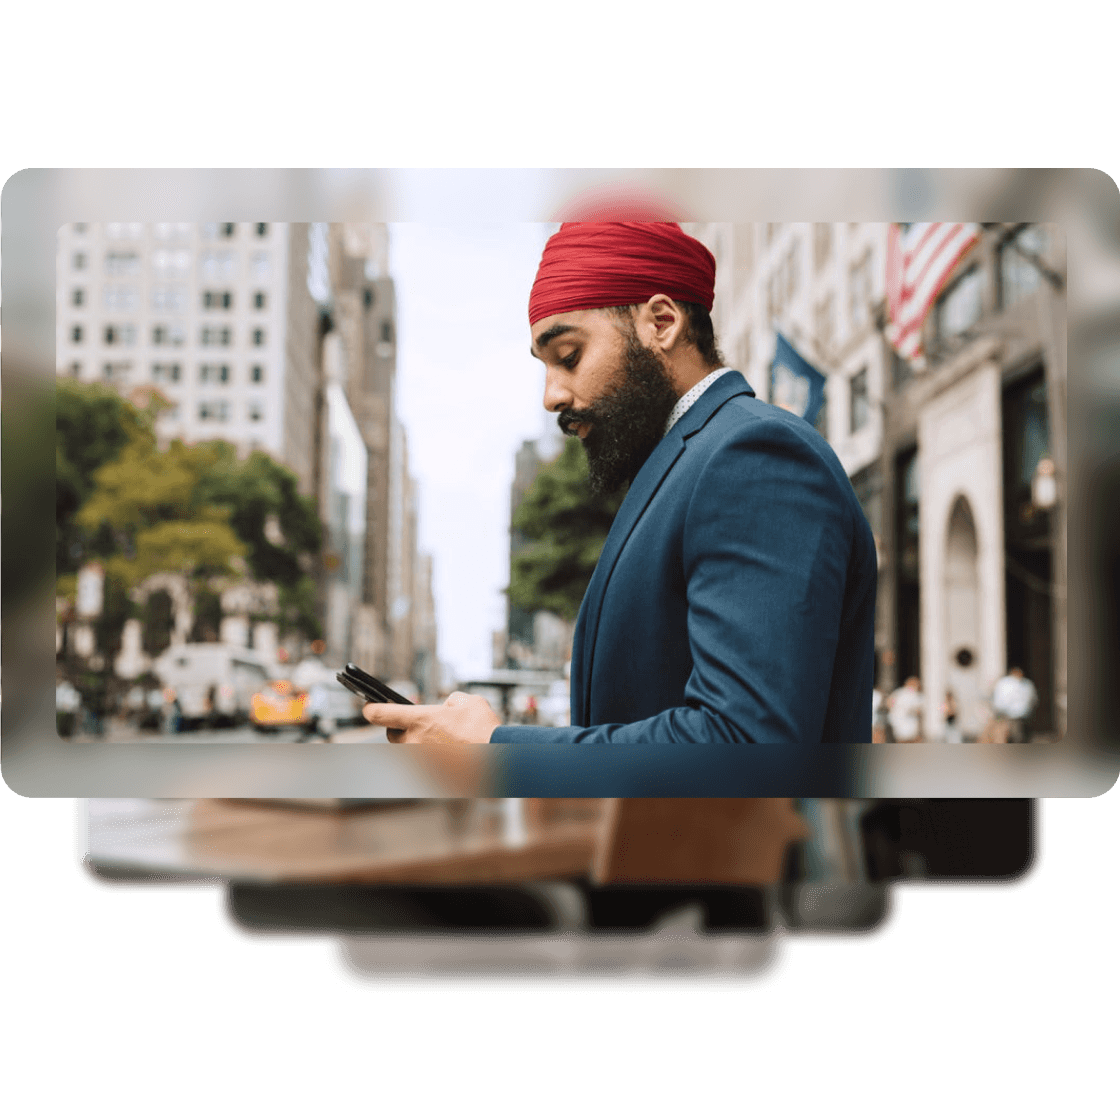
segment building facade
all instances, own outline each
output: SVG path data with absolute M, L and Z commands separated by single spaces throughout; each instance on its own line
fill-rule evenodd
M 244 455 L 260 449 L 295 473 L 301 493 L 316 500 L 324 528 L 324 549 L 316 568 L 328 659 L 354 660 L 382 676 L 411 677 L 418 664 L 439 688 L 429 562 L 417 553 L 415 486 L 408 474 L 406 453 L 394 459 L 395 293 L 388 271 L 388 230 L 383 224 L 165 223 L 73 223 L 58 231 L 55 359 L 59 375 L 110 384 L 127 396 L 157 387 L 171 405 L 156 422 L 160 442 L 223 439 Z M 247 634 L 247 612 L 234 608 L 222 621 L 221 638 L 273 648 L 287 639 L 260 622 Z
M 1040 738 L 1065 734 L 1065 551 L 1065 260 L 1059 231 L 1051 226 L 987 225 L 949 277 L 923 327 L 924 363 L 914 369 L 895 355 L 885 340 L 886 223 L 696 223 L 685 227 L 708 245 L 718 260 L 714 322 L 727 362 L 743 372 L 760 399 L 782 404 L 783 384 L 774 382 L 770 370 L 778 330 L 826 376 L 825 402 L 817 421 L 850 476 L 876 539 L 880 566 L 876 624 L 877 687 L 888 693 L 910 676 L 920 677 L 925 698 L 923 733 L 928 740 L 943 737 L 946 693 L 952 692 L 965 738 L 979 738 L 990 724 L 990 689 L 1010 666 L 1021 667 L 1040 693 L 1033 729 Z
M 112 223 L 73 223 L 59 229 L 56 304 L 56 368 L 60 374 L 111 384 L 126 393 L 138 386 L 157 386 L 171 405 L 160 417 L 156 434 L 165 442 L 177 437 L 189 443 L 218 438 L 232 442 L 242 455 L 259 448 L 294 470 L 306 495 L 312 492 L 310 403 L 317 382 L 312 341 L 316 316 L 306 288 L 306 226 L 264 222 L 154 223 L 120 222 Z

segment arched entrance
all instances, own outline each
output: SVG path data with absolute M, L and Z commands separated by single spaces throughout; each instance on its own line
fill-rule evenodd
M 945 636 L 944 648 L 948 661 L 945 672 L 946 687 L 953 693 L 957 709 L 956 727 L 966 740 L 975 740 L 983 729 L 985 713 L 982 703 L 981 658 L 980 593 L 977 535 L 970 502 L 960 494 L 952 505 L 947 527 L 944 570 Z

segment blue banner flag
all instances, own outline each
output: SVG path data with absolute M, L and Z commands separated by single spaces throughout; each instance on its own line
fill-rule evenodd
M 777 333 L 775 354 L 771 367 L 771 382 L 770 403 L 802 417 L 811 424 L 815 424 L 824 400 L 826 377 L 798 353 L 791 344 L 781 333 Z

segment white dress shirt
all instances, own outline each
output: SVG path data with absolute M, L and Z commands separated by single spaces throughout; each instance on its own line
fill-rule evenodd
M 725 373 L 730 371 L 730 367 L 721 367 L 708 375 L 686 392 L 675 404 L 667 420 L 663 435 L 667 434 L 688 410 L 717 379 Z

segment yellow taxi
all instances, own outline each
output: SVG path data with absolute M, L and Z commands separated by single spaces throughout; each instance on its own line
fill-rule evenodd
M 252 696 L 250 707 L 250 721 L 257 730 L 269 732 L 288 727 L 298 727 L 306 722 L 307 693 L 297 691 L 289 680 L 277 680 L 271 682 Z

